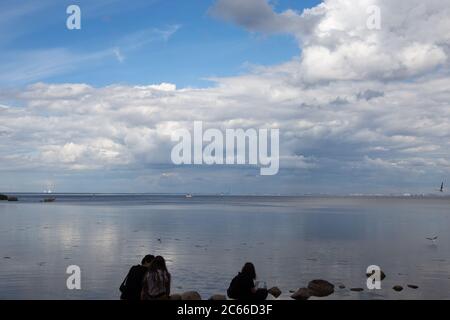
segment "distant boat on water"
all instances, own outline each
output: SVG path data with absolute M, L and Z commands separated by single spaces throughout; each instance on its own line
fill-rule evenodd
M 440 188 L 435 191 L 438 191 L 442 193 L 444 192 L 444 182 L 442 182 Z
M 192 198 L 193 197 L 192 194 L 188 193 L 190 194 L 186 194 L 185 197 L 186 198 Z
M 57 199 L 54 198 L 46 198 L 44 199 L 40 202 L 49 203 L 53 202 Z

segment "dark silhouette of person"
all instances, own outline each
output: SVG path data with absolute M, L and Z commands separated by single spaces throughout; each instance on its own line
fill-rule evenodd
M 239 300 L 256 301 L 263 301 L 267 298 L 268 290 L 263 288 L 257 289 L 255 286 L 254 280 L 256 279 L 256 273 L 254 265 L 248 261 L 243 267 L 241 271 L 238 275 L 233 278 L 227 291 L 228 298 Z
M 166 300 L 170 298 L 171 275 L 168 271 L 164 258 L 161 256 L 157 256 L 152 262 L 149 267 L 148 271 L 145 276 L 141 296 L 141 300 Z
M 143 282 L 145 276 L 151 263 L 154 259 L 154 255 L 146 255 L 142 260 L 140 265 L 136 265 L 131 267 L 126 277 L 122 283 L 120 287 L 121 294 L 120 299 L 123 300 L 140 300 Z

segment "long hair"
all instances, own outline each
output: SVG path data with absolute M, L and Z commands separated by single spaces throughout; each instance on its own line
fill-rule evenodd
M 142 259 L 141 264 L 142 265 L 143 265 L 147 263 L 151 263 L 155 257 L 152 255 L 147 255 Z
M 253 264 L 254 263 L 247 262 L 243 267 L 241 271 L 241 274 L 243 274 L 249 277 L 254 280 L 256 279 L 256 273 L 255 268 Z
M 160 270 L 168 272 L 166 265 L 165 260 L 162 256 L 156 256 L 152 261 L 150 264 L 149 269 L 150 272 L 155 272 L 158 270 Z
M 151 281 L 158 288 L 164 288 L 168 291 L 165 292 L 169 295 L 170 291 L 171 276 L 167 269 L 165 261 L 162 256 L 156 256 L 150 264 L 147 274 L 147 279 Z

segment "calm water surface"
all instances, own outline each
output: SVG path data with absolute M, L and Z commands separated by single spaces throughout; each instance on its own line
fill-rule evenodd
M 350 287 L 365 287 L 365 269 L 371 264 L 380 265 L 387 275 L 381 290 L 359 293 L 338 289 L 332 299 L 450 299 L 450 198 L 438 198 L 286 197 L 231 197 L 195 196 L 189 200 L 182 196 L 116 195 L 104 196 L 76 195 L 56 195 L 57 201 L 53 203 L 39 203 L 43 195 L 19 195 L 20 202 L 0 202 L 0 299 L 118 299 L 118 288 L 131 265 L 138 263 L 144 254 L 164 255 L 173 278 L 172 292 L 198 290 L 204 299 L 215 293 L 224 293 L 231 279 L 246 261 L 254 262 L 260 279 L 266 281 L 269 286 L 277 285 L 283 292 L 282 298 L 289 298 L 289 291 L 307 285 L 308 281 L 319 278 Z M 66 267 L 73 264 L 82 267 L 82 290 L 69 291 L 66 287 Z M 399 293 L 390 289 L 398 283 L 406 289 Z M 438 241 L 434 245 L 424 237 L 438 235 Z M 419 290 L 406 288 L 407 284 L 419 285 Z

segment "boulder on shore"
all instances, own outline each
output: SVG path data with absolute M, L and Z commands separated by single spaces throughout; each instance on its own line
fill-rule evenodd
M 412 289 L 418 289 L 419 287 L 417 285 L 409 284 L 407 286 Z
M 171 295 L 170 295 L 169 299 L 172 300 L 182 300 L 182 296 L 179 294 L 173 294 Z
M 301 288 L 296 291 L 296 292 L 291 295 L 291 298 L 297 300 L 307 300 L 311 297 L 311 293 L 309 289 L 307 288 Z
M 190 291 L 183 293 L 181 296 L 181 300 L 201 300 L 201 297 L 199 293 L 195 291 Z
M 10 196 L 9 198 L 8 196 L 8 201 L 15 201 L 13 202 L 18 201 L 18 198 L 14 196 Z
M 8 196 L 1 194 L 0 195 L 0 201 L 7 201 L 8 200 Z
M 403 289 L 403 287 L 399 285 L 395 285 L 393 288 L 393 290 L 394 290 L 398 292 L 402 291 Z
M 268 292 L 270 294 L 274 297 L 277 298 L 282 294 L 282 291 L 277 287 L 273 287 L 269 289 Z
M 220 301 L 227 300 L 226 296 L 224 295 L 218 294 L 216 294 L 212 296 L 208 299 L 211 300 L 216 300 Z
M 308 287 L 312 296 L 321 297 L 325 297 L 330 295 L 334 293 L 334 285 L 329 282 L 325 280 L 319 280 L 321 279 L 317 280 L 313 280 L 309 282 Z

